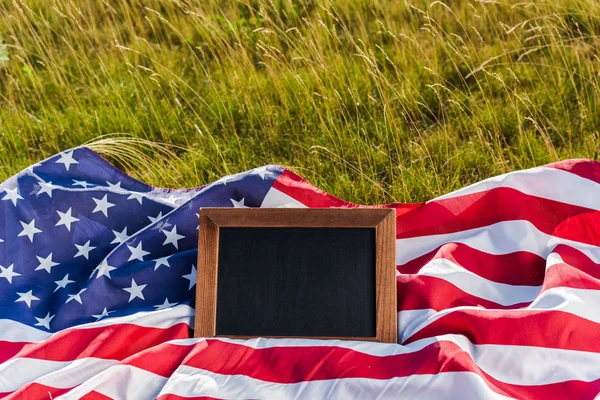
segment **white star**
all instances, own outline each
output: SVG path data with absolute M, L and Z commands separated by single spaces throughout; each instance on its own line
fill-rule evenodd
M 228 175 L 223 177 L 216 182 L 221 183 L 225 186 L 226 185 L 228 181 L 232 179 L 232 176 Z
M 90 315 L 95 318 L 96 318 L 96 322 L 97 321 L 104 317 L 109 315 L 111 313 L 115 311 L 107 311 L 106 307 L 105 307 L 102 312 L 101 314 L 94 315 Z
M 21 274 L 14 272 L 13 273 L 14 264 L 11 264 L 10 266 L 6 268 L 0 265 L 0 278 L 6 278 L 8 282 L 12 284 L 12 278 L 16 276 L 20 276 Z
M 121 243 L 127 240 L 129 237 L 127 233 L 127 226 L 125 226 L 125 228 L 120 232 L 114 230 L 112 231 L 115 236 L 114 240 L 109 244 Z
M 131 192 L 127 199 L 128 200 L 134 199 L 138 201 L 141 205 L 144 197 L 144 194 L 140 192 Z
M 64 213 L 57 210 L 57 212 L 59 216 L 59 220 L 56 224 L 55 226 L 59 226 L 62 225 L 66 226 L 66 227 L 69 232 L 71 228 L 71 224 L 74 222 L 79 221 L 79 219 L 72 216 L 72 208 L 70 208 Z
M 59 263 L 53 262 L 52 257 L 52 252 L 45 258 L 38 256 L 36 256 L 39 262 L 40 262 L 39 266 L 34 270 L 39 270 L 43 269 L 47 271 L 49 273 L 51 273 L 51 268 L 57 265 L 59 265 Z
M 189 286 L 188 290 L 190 290 L 196 283 L 196 269 L 194 265 L 192 265 L 192 269 L 190 273 L 182 276 L 184 278 L 188 280 L 189 280 Z
M 127 246 L 131 252 L 131 255 L 128 260 L 129 261 L 136 259 L 140 261 L 143 261 L 143 257 L 146 255 L 150 254 L 150 252 L 144 251 L 142 247 L 142 242 L 140 241 L 136 247 L 134 247 L 127 245 Z
M 159 310 L 173 307 L 174 306 L 178 304 L 176 303 L 169 303 L 168 298 L 165 298 L 165 300 L 162 304 L 158 305 L 155 305 L 156 310 Z
M 30 309 L 31 307 L 31 302 L 40 299 L 33 295 L 32 294 L 32 290 L 29 290 L 31 291 L 25 293 L 21 293 L 17 292 L 16 294 L 19 295 L 19 299 L 18 299 L 14 302 L 25 302 Z
M 164 199 L 164 201 L 174 206 L 176 206 L 178 201 L 182 199 L 179 197 L 173 196 L 175 195 L 170 195 L 170 197 L 166 199 Z
M 171 256 L 167 256 L 155 260 L 155 265 L 154 270 L 156 271 L 160 266 L 164 265 L 170 268 L 170 263 L 169 265 L 168 258 Z
M 66 304 L 70 302 L 72 300 L 74 300 L 82 304 L 81 295 L 81 294 L 87 290 L 87 288 L 82 288 L 78 293 L 70 295 L 68 293 L 68 298 L 65 303 Z
M 89 260 L 89 252 L 96 248 L 97 247 L 91 246 L 90 247 L 90 242 L 89 240 L 83 245 L 81 245 L 75 244 L 78 250 L 74 257 L 75 258 L 79 256 L 82 256 Z
M 260 176 L 263 180 L 265 179 L 266 175 L 271 174 L 272 172 L 268 170 L 266 166 L 261 167 L 253 169 L 253 172 Z
M 55 162 L 64 164 L 67 171 L 69 170 L 71 164 L 78 164 L 78 160 L 77 162 L 73 157 L 73 151 L 69 151 L 71 152 L 65 152 L 60 154 L 60 159 Z
M 106 276 L 110 279 L 112 279 L 110 275 L 111 271 L 116 269 L 116 267 L 110 266 L 107 261 L 106 259 L 102 261 L 102 262 L 97 269 L 98 270 L 98 274 L 96 278 L 97 279 L 101 277 L 102 276 Z
M 245 200 L 245 198 L 243 198 L 239 201 L 232 199 L 229 200 L 233 203 L 233 207 L 236 208 L 247 208 L 249 207 L 244 204 Z
M 35 234 L 42 232 L 41 230 L 35 227 L 35 219 L 31 219 L 33 220 L 28 224 L 20 220 L 21 226 L 22 224 L 23 230 L 18 234 L 19 238 L 21 236 L 26 236 L 29 238 L 30 242 L 33 242 L 33 238 Z
M 51 199 L 52 195 L 52 191 L 57 187 L 53 185 L 51 181 L 47 182 L 47 183 L 43 181 L 39 181 L 39 184 L 40 188 L 36 195 L 40 195 L 44 193 L 46 193 Z
M 123 290 L 129 292 L 130 296 L 128 302 L 130 302 L 137 297 L 142 298 L 140 299 L 145 300 L 142 291 L 147 285 L 148 284 L 139 285 L 138 286 L 133 278 L 132 279 L 131 287 L 127 288 L 123 288 Z
M 50 329 L 49 325 L 50 325 L 51 320 L 56 316 L 54 315 L 50 316 L 50 312 L 48 312 L 48 314 L 43 318 L 33 317 L 39 322 L 33 325 L 36 326 L 41 326 L 47 328 L 45 329 Z
M 96 206 L 92 212 L 93 213 L 94 213 L 101 211 L 107 218 L 108 214 L 108 209 L 115 206 L 116 205 L 107 201 L 107 195 L 106 193 L 102 199 L 92 198 L 96 204 Z
M 169 243 L 174 245 L 177 250 L 178 248 L 178 241 L 186 237 L 177 233 L 177 226 L 174 226 L 172 230 L 170 232 L 167 230 L 162 230 L 162 231 L 166 236 L 166 238 L 164 242 L 163 241 L 163 246 L 169 244 Z
M 119 181 L 115 184 L 112 183 L 107 181 L 106 183 L 110 189 L 119 191 L 122 190 L 121 186 L 121 182 Z
M 70 280 L 68 279 L 69 275 L 70 274 L 66 274 L 62 279 L 54 282 L 57 284 L 57 288 L 53 291 L 55 292 L 59 289 L 62 288 L 66 288 L 67 285 L 71 283 L 73 283 L 76 281 Z
M 13 188 L 15 189 L 5 189 L 3 190 L 7 193 L 6 194 L 2 199 L 3 200 L 10 200 L 16 207 L 17 201 L 18 199 L 23 200 L 23 198 L 18 192 L 18 188 Z
M 199 222 L 196 226 L 196 229 L 198 232 L 199 228 Z M 196 213 L 196 217 L 198 218 L 199 221 L 199 213 Z
M 156 217 L 148 216 L 148 217 L 152 224 L 153 223 L 162 218 L 163 217 L 162 210 Z
M 90 184 L 89 184 L 84 180 L 79 181 L 79 180 L 72 179 L 73 183 L 73 186 L 80 186 L 87 189 Z

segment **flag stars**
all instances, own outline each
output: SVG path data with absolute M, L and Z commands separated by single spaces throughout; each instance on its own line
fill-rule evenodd
M 166 238 L 164 242 L 163 241 L 163 246 L 168 244 L 172 244 L 177 250 L 178 248 L 178 241 L 186 237 L 177 233 L 177 226 L 174 226 L 172 230 L 170 231 L 166 230 L 166 229 L 161 231 L 166 235 Z
M 78 180 L 72 179 L 73 183 L 72 185 L 75 186 L 81 186 L 81 187 L 86 189 L 91 186 L 87 181 L 83 180 Z
M 112 231 L 115 237 L 111 243 L 109 244 L 119 244 L 127 240 L 129 237 L 127 233 L 127 226 L 120 232 L 114 230 Z
M 170 308 L 178 304 L 176 303 L 169 303 L 168 298 L 165 298 L 165 300 L 162 304 L 153 306 L 155 307 L 157 311 L 160 310 Z
M 245 205 L 245 198 L 243 198 L 239 201 L 232 199 L 229 200 L 232 202 L 234 208 L 247 208 L 249 207 Z
M 12 202 L 14 206 L 16 206 L 18 200 L 23 200 L 23 197 L 19 194 L 18 189 L 19 188 L 16 188 L 12 189 L 4 189 L 5 193 L 6 193 L 2 200 L 6 201 L 10 201 Z
M 190 290 L 195 286 L 196 282 L 196 269 L 194 265 L 192 265 L 191 273 L 181 276 L 185 279 L 189 280 L 189 285 L 188 290 Z
M 59 263 L 54 262 L 52 259 L 53 253 L 51 252 L 48 256 L 44 258 L 39 256 L 36 256 L 40 264 L 38 266 L 35 270 L 45 270 L 49 273 L 51 273 L 51 268 L 57 265 L 59 265 Z
M 130 192 L 130 194 L 127 198 L 127 200 L 130 200 L 134 199 L 138 201 L 140 205 L 141 204 L 144 197 L 144 194 L 140 192 Z
M 175 195 L 170 195 L 169 198 L 164 199 L 165 202 L 174 206 L 177 206 L 177 204 L 181 199 L 181 197 L 173 196 Z
M 89 252 L 96 248 L 97 247 L 91 246 L 90 247 L 90 242 L 89 240 L 83 245 L 81 245 L 75 244 L 78 250 L 74 257 L 75 258 L 81 256 L 86 257 L 84 258 L 89 259 Z
M 164 265 L 169 268 L 170 268 L 170 263 L 169 265 L 168 258 L 171 256 L 167 256 L 165 257 L 159 258 L 155 260 L 155 264 L 154 268 L 155 272 L 160 266 Z
M 50 315 L 50 312 L 48 312 L 46 316 L 42 318 L 34 317 L 38 322 L 33 325 L 36 326 L 41 326 L 49 330 L 50 330 L 50 324 L 51 320 L 56 316 L 54 315 Z
M 106 259 L 102 261 L 102 262 L 97 269 L 98 273 L 96 279 L 100 278 L 101 276 L 105 276 L 112 280 L 110 273 L 111 271 L 116 269 L 116 267 L 110 266 L 107 261 Z
M 42 232 L 41 230 L 35 227 L 35 219 L 32 219 L 30 223 L 26 223 L 20 220 L 21 226 L 22 224 L 23 230 L 18 234 L 19 238 L 21 236 L 26 236 L 29 238 L 30 242 L 33 242 L 34 235 Z
M 136 247 L 131 246 L 127 245 L 131 253 L 131 254 L 128 260 L 129 261 L 136 259 L 140 261 L 143 261 L 143 257 L 149 254 L 150 254 L 150 252 L 144 251 L 142 247 L 142 242 L 140 241 Z
M 55 226 L 57 226 L 64 225 L 70 233 L 71 228 L 71 224 L 77 221 L 79 221 L 79 219 L 72 216 L 72 208 L 69 208 L 66 212 L 62 212 L 57 210 L 57 212 L 59 216 L 59 220 L 56 224 Z
M 69 280 L 69 274 L 66 274 L 61 280 L 55 281 L 55 283 L 57 286 L 54 291 L 55 292 L 60 289 L 62 288 L 66 288 L 67 285 L 71 283 L 72 283 L 76 282 L 72 280 Z
M 55 184 L 54 186 L 51 181 L 47 182 L 47 183 L 43 181 L 39 181 L 39 186 L 40 188 L 36 194 L 38 196 L 42 194 L 47 194 L 51 199 L 52 197 L 52 191 L 56 189 L 56 188 Z
M 121 186 L 121 182 L 119 181 L 116 182 L 118 183 L 112 183 L 108 181 L 106 182 L 108 186 L 111 190 L 115 190 L 118 191 L 122 190 Z
M 143 290 L 147 285 L 148 284 L 137 285 L 137 284 L 133 278 L 132 277 L 131 286 L 129 287 L 123 288 L 123 290 L 131 294 L 129 298 L 128 303 L 132 301 L 133 299 L 138 298 L 145 300 L 142 292 Z
M 163 215 L 162 210 L 156 217 L 148 216 L 148 219 L 153 223 L 157 221 L 163 217 Z
M 101 314 L 94 315 L 90 315 L 94 318 L 96 318 L 96 321 L 98 321 L 102 318 L 108 316 L 109 316 L 109 314 L 114 312 L 116 311 L 107 311 L 106 307 L 105 306 Z
M 12 278 L 17 276 L 21 276 L 22 275 L 13 271 L 14 265 L 15 264 L 11 264 L 10 266 L 6 268 L 0 265 L 0 278 L 5 278 L 11 285 L 12 283 Z
M 96 206 L 92 212 L 92 213 L 101 212 L 107 217 L 108 217 L 108 209 L 115 206 L 115 204 L 113 203 L 108 202 L 107 198 L 107 194 L 106 193 L 102 199 L 92 198 L 96 204 Z
M 60 159 L 55 162 L 59 163 L 64 165 L 67 171 L 68 171 L 71 165 L 78 164 L 78 161 L 74 159 L 73 155 L 73 151 L 69 151 L 71 152 L 65 152 L 60 154 Z
M 268 170 L 266 166 L 261 167 L 253 169 L 253 172 L 260 176 L 263 180 L 267 177 L 265 176 L 272 174 L 272 172 Z
M 31 290 L 25 293 L 21 293 L 17 292 L 16 294 L 20 296 L 19 297 L 15 302 L 25 302 L 30 309 L 32 301 L 39 301 L 39 298 L 38 298 L 32 294 L 32 290 Z
M 81 294 L 87 290 L 87 288 L 82 288 L 78 293 L 74 294 L 70 294 L 69 293 L 68 298 L 65 303 L 66 304 L 73 300 L 77 301 L 78 303 L 82 304 Z

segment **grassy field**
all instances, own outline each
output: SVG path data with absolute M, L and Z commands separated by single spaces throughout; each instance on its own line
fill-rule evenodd
M 428 199 L 497 174 L 573 157 L 597 158 L 600 147 L 600 3 L 596 0 L 458 0 L 436 1 L 414 0 L 220 0 L 7 0 L 0 2 L 0 181 L 41 159 L 65 149 L 96 140 L 95 148 L 135 177 L 155 185 L 170 187 L 197 186 L 226 175 L 269 163 L 286 165 L 330 193 L 358 203 L 413 202 Z

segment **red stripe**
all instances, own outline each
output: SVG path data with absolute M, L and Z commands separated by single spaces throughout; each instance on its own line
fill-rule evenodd
M 511 305 L 504 305 L 469 294 L 451 283 L 441 278 L 431 276 L 419 275 L 401 275 L 397 277 L 397 311 L 429 309 L 439 311 L 455 307 L 464 306 L 471 306 L 480 307 L 488 309 L 514 309 L 526 307 L 530 302 L 519 303 Z
M 55 398 L 70 391 L 73 388 L 56 388 L 32 382 L 23 386 L 14 392 L 6 393 L 0 393 L 0 398 L 7 400 L 12 399 L 28 400 L 51 399 Z
M 124 361 L 123 364 L 131 365 L 164 377 L 169 378 L 174 372 L 190 355 L 191 345 L 185 345 L 169 344 L 165 343 L 151 352 L 146 351 L 135 355 L 129 359 Z M 201 348 L 207 344 L 203 341 L 195 345 Z M 160 359 L 160 363 L 155 361 Z
M 541 286 L 544 280 L 545 266 L 545 259 L 535 254 L 524 251 L 500 255 L 494 255 L 472 248 L 465 244 L 459 243 L 447 243 L 430 252 L 396 267 L 399 272 L 405 274 L 417 274 L 425 264 L 434 259 L 444 258 L 490 281 L 514 285 Z
M 121 360 L 146 349 L 167 341 L 189 337 L 187 324 L 181 323 L 167 328 L 157 328 L 145 327 L 129 324 L 116 324 L 96 328 L 78 329 L 74 328 L 61 331 L 44 341 L 37 343 L 26 343 L 0 342 L 0 363 L 14 357 L 45 359 L 51 361 L 68 361 L 88 357 L 92 357 L 106 359 Z M 112 345 L 105 344 L 112 338 L 118 338 L 119 343 Z
M 552 288 L 561 287 L 567 287 L 577 289 L 585 289 L 598 290 L 600 294 L 600 280 L 595 278 L 576 268 L 570 265 L 560 263 L 562 264 L 556 264 L 548 269 L 542 291 L 548 290 Z
M 328 346 L 300 347 L 284 346 L 256 349 L 239 344 L 212 340 L 196 343 L 190 351 L 185 365 L 225 376 L 241 375 L 263 381 L 284 384 L 353 378 L 360 378 L 384 380 L 400 377 L 409 377 L 415 375 L 433 375 L 448 372 L 473 372 L 480 375 L 490 389 L 503 395 L 526 399 L 545 398 L 564 398 L 566 394 L 571 398 L 590 398 L 595 395 L 600 381 L 590 382 L 571 381 L 533 387 L 504 383 L 492 377 L 480 369 L 468 353 L 454 343 L 447 341 L 433 343 L 420 350 L 410 353 L 382 356 L 376 356 L 341 347 Z M 158 359 L 162 354 L 170 351 L 170 344 L 165 344 L 152 359 Z M 150 363 L 149 359 L 142 364 L 146 365 Z
M 600 246 L 600 212 L 586 208 L 528 195 L 511 188 L 495 188 L 486 191 L 464 195 L 459 197 L 432 201 L 405 215 L 397 221 L 397 238 L 408 238 L 432 235 L 453 233 L 478 228 L 505 221 L 520 220 L 525 220 L 531 223 L 539 230 L 547 234 L 562 238 Z
M 558 169 L 570 172 L 583 178 L 588 179 L 596 183 L 600 183 L 600 164 L 596 161 L 588 159 L 571 159 L 547 165 L 547 167 Z
M 554 250 L 555 253 L 559 254 L 565 263 L 575 267 L 579 270 L 588 275 L 596 279 L 600 279 L 600 264 L 596 264 L 588 257 L 580 251 L 570 246 L 564 245 L 562 244 L 557 246 Z
M 274 183 L 272 187 L 291 197 L 310 208 L 353 207 L 395 208 L 397 217 L 401 216 L 414 209 L 420 207 L 422 203 L 408 204 L 396 203 L 398 204 L 378 205 L 366 206 L 353 204 L 333 196 L 314 186 L 296 174 L 288 170 L 285 170 Z
M 406 238 L 458 232 L 478 228 L 505 221 L 524 220 L 531 222 L 540 231 L 557 237 L 600 246 L 600 212 L 586 208 L 525 194 L 512 188 L 499 187 L 485 191 L 447 199 L 435 200 L 427 203 L 415 204 L 404 204 L 373 206 L 374 207 L 396 207 L 397 217 L 397 238 Z M 334 197 L 313 186 L 295 174 L 285 170 L 272 186 L 310 207 L 362 207 Z
M 440 317 L 421 329 L 402 344 L 407 344 L 422 339 L 441 335 L 452 334 L 463 335 L 475 344 L 488 344 L 530 346 L 596 352 L 600 352 L 600 325 L 596 323 L 573 314 L 560 311 L 520 310 L 470 310 L 456 310 Z

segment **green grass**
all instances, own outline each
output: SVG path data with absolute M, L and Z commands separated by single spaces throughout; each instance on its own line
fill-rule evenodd
M 7 0 L 0 3 L 0 181 L 32 163 L 67 148 L 104 138 L 96 148 L 132 175 L 154 185 L 174 187 L 197 186 L 223 176 L 269 163 L 286 165 L 325 190 L 350 201 L 362 203 L 411 202 L 425 200 L 497 174 L 568 158 L 597 158 L 600 146 L 600 3 L 595 0 L 486 1 L 364 0 L 170 0 L 116 1 Z

